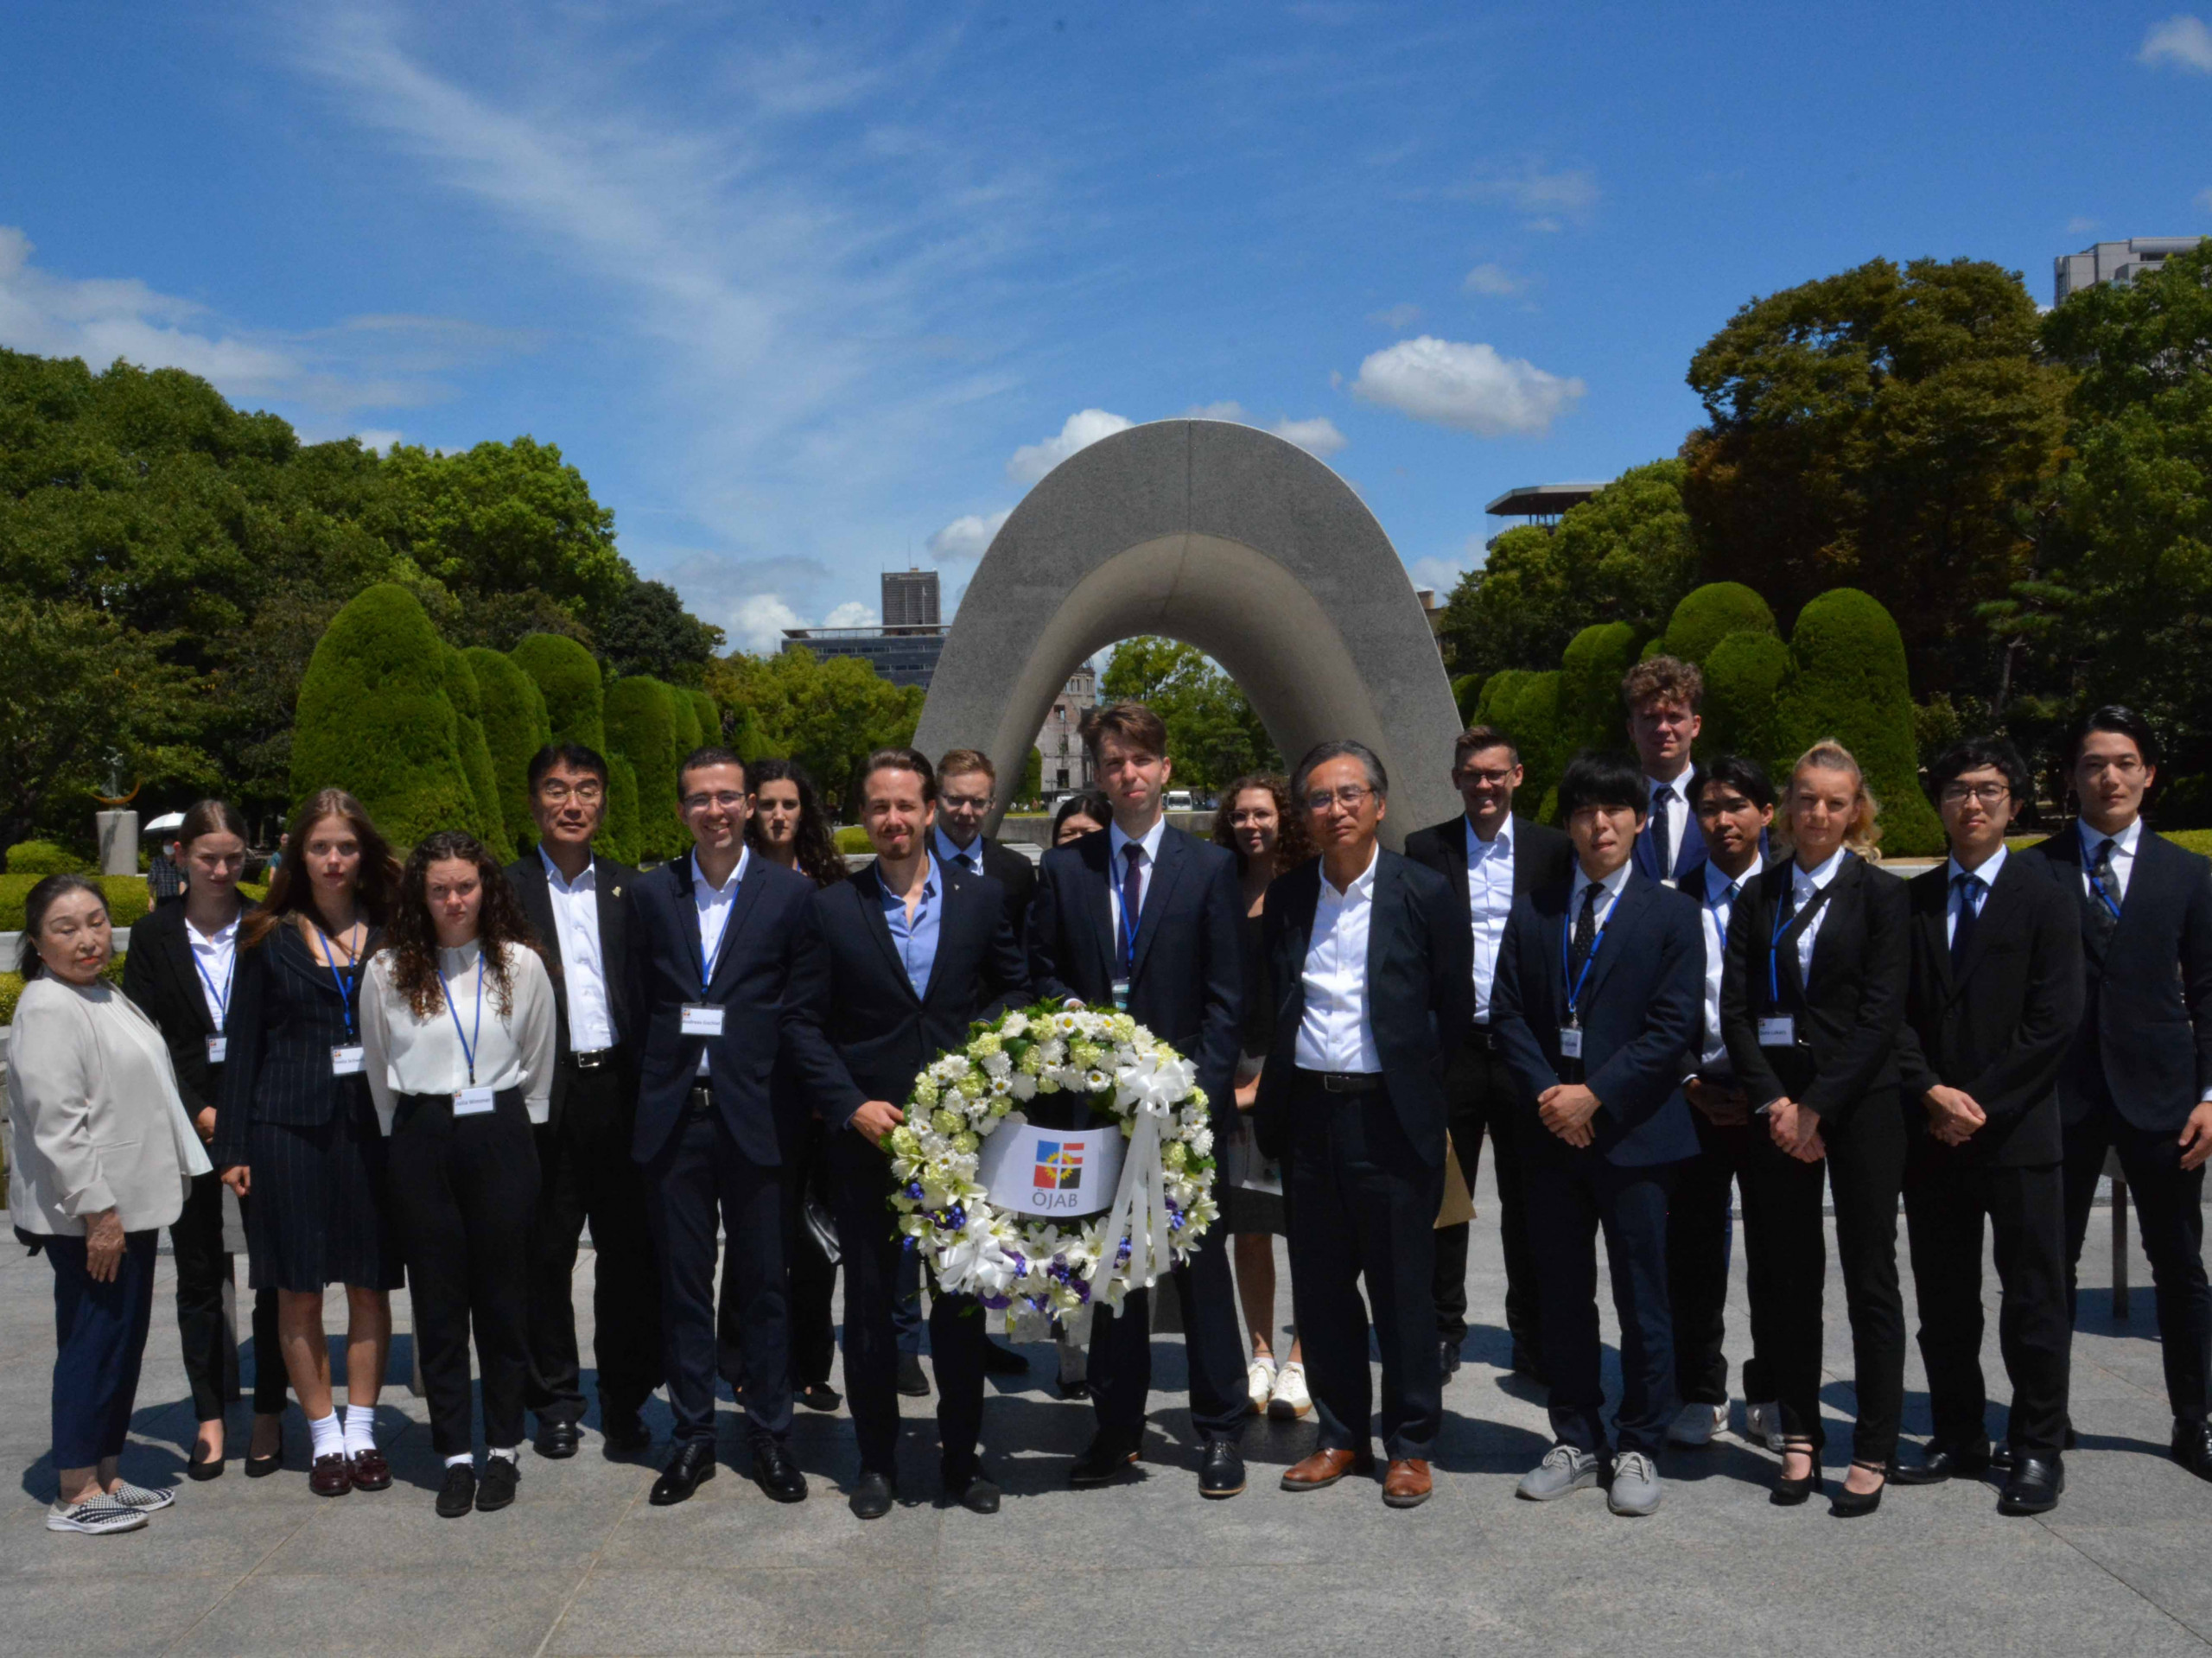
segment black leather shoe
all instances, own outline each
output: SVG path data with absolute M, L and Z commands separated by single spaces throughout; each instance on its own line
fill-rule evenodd
M 895 1489 L 889 1477 L 880 1472 L 862 1471 L 849 1497 L 849 1506 L 854 1515 L 861 1520 L 872 1520 L 882 1517 L 889 1512 L 895 1500 Z
M 1102 1433 L 1095 1437 L 1088 1448 L 1070 1465 L 1069 1484 L 1077 1490 L 1105 1486 L 1139 1460 L 1139 1450 Z
M 1881 1471 L 1884 1477 L 1884 1483 L 1866 1493 L 1853 1492 L 1847 1484 L 1840 1486 L 1832 1500 L 1830 1512 L 1834 1517 L 1862 1517 L 1877 1512 L 1890 1481 L 1896 1477 L 1897 1469 L 1893 1461 L 1882 1470 L 1873 1470 L 1867 1464 L 1854 1463 L 1853 1468 L 1866 1471 Z
M 607 1450 L 613 1453 L 632 1454 L 647 1449 L 652 1443 L 652 1434 L 637 1412 L 605 1411 L 603 1407 L 603 1436 Z
M 901 1394 L 918 1397 L 927 1396 L 931 1391 L 931 1385 L 917 1355 L 901 1353 L 899 1357 L 897 1369 L 897 1388 Z
M 2009 1475 L 2013 1467 L 2013 1454 L 2008 1440 L 1999 1440 L 1993 1444 L 1990 1464 L 1991 1470 L 2001 1475 Z M 2063 1450 L 2071 1451 L 2078 1448 L 2078 1439 L 2075 1430 L 2069 1426 L 2065 1431 L 2063 1445 Z
M 1978 1446 L 1954 1446 L 1932 1439 L 1925 1445 L 1919 1463 L 1898 1465 L 1892 1477 L 1898 1484 L 1905 1486 L 1933 1485 L 1955 1478 L 1979 1478 L 1988 1471 L 1993 1463 L 1993 1451 L 1986 1440 Z
M 842 1401 L 842 1394 L 826 1383 L 809 1383 L 797 1393 L 797 1402 L 806 1408 L 824 1413 L 835 1412 Z
M 785 1443 L 764 1439 L 753 1446 L 753 1478 L 763 1493 L 777 1502 L 791 1503 L 804 1500 L 809 1493 L 805 1479 Z
M 226 1469 L 226 1456 L 203 1457 L 204 1442 L 195 1442 L 186 1467 L 187 1478 L 195 1482 L 207 1482 L 221 1477 Z
M 672 1506 L 688 1500 L 700 1485 L 715 1476 L 715 1446 L 709 1442 L 691 1442 L 679 1445 L 648 1496 L 651 1506 Z
M 1001 1503 L 1001 1489 L 991 1480 L 978 1475 L 963 1483 L 948 1483 L 947 1494 L 969 1511 L 980 1515 L 993 1515 L 998 1513 Z
M 456 1518 L 467 1515 L 474 1506 L 477 1487 L 477 1479 L 474 1468 L 467 1464 L 456 1464 L 448 1466 L 435 1504 L 435 1513 L 442 1518 Z
M 1199 1487 L 1202 1496 L 1211 1499 L 1225 1499 L 1241 1494 L 1246 1488 L 1246 1469 L 1236 1444 L 1226 1439 L 1214 1439 L 1206 1445 L 1199 1476 Z
M 1459 1344 L 1446 1339 L 1440 1339 L 1440 1376 L 1443 1382 L 1448 1383 L 1461 1367 L 1462 1360 Z
M 2015 1468 L 2006 1483 L 1998 1505 L 1998 1513 L 2007 1515 L 2026 1515 L 2047 1512 L 2056 1508 L 2064 1487 L 2063 1464 L 2056 1458 L 2037 1456 L 2017 1458 Z
M 986 1340 L 983 1367 L 988 1374 L 999 1375 L 1027 1374 L 1030 1367 L 1027 1358 L 1001 1343 Z
M 2173 1459 L 2200 1478 L 2212 1480 L 2212 1423 L 2200 1421 L 2193 1423 L 2177 1422 L 2173 1432 L 2171 1451 Z
M 518 1460 L 509 1456 L 487 1456 L 475 1497 L 475 1507 L 479 1512 L 494 1512 L 510 1506 L 515 1501 L 519 1480 L 519 1471 Z
M 567 1459 L 575 1456 L 581 1444 L 581 1434 L 578 1426 L 573 1422 L 556 1420 L 542 1423 L 533 1445 L 537 1456 L 550 1459 Z

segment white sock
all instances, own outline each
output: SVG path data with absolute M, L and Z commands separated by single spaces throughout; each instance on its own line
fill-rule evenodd
M 308 1425 L 311 1436 L 312 1457 L 316 1459 L 331 1455 L 344 1455 L 346 1452 L 343 1427 L 334 1409 L 332 1413 L 320 1419 L 309 1419 Z
M 502 1458 L 512 1463 L 518 1462 L 518 1445 L 508 1447 L 492 1447 L 488 1449 L 488 1457 Z
M 474 1466 L 473 1452 L 463 1452 L 445 1458 L 445 1465 L 449 1468 L 458 1466 Z
M 344 1448 L 348 1457 L 375 1450 L 373 1420 L 374 1408 L 372 1405 L 349 1405 L 345 1408 Z

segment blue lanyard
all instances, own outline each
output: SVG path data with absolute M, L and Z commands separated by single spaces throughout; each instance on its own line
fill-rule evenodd
M 731 923 L 734 919 L 737 893 L 734 886 L 721 931 L 717 936 L 715 949 L 711 954 L 702 951 L 702 1001 L 705 1001 L 710 993 L 712 980 L 717 965 L 726 946 Z M 741 868 L 745 861 L 741 858 Z M 693 867 L 696 873 L 696 861 Z
M 1596 959 L 1608 925 L 1612 905 L 1607 907 L 1607 922 L 1598 928 L 1588 956 L 1585 958 L 1580 972 L 1573 975 L 1569 984 L 1572 925 L 1563 926 L 1561 951 L 1562 984 L 1567 987 L 1567 1007 L 1569 1025 L 1579 1021 L 1579 1000 L 1591 967 Z
M 1794 909 L 1785 917 L 1778 903 L 1775 908 L 1775 924 L 1770 932 L 1769 960 L 1770 1007 L 1781 1005 L 1777 962 L 1783 933 L 1802 917 L 1807 917 L 1826 900 L 1830 887 L 1816 888 L 1812 898 L 1802 910 Z M 1788 873 L 1793 893 L 1796 866 L 1789 866 Z M 1842 873 L 1840 864 L 1836 874 Z
M 349 956 L 346 974 L 341 978 L 336 965 L 334 943 L 316 921 L 310 921 L 325 948 L 326 966 L 340 994 L 346 1031 L 349 1039 L 353 1034 L 351 1001 L 353 983 L 357 975 L 358 956 Z
M 219 993 L 197 950 L 191 949 L 188 939 L 188 947 L 195 968 L 211 995 L 215 1000 L 218 1011 L 216 1027 L 218 1034 L 222 1033 L 227 1020 L 227 1002 L 235 975 L 236 946 L 234 942 L 231 956 L 227 964 L 226 979 L 222 990 Z
M 482 948 L 480 944 L 476 974 L 474 1021 L 474 1038 L 462 1031 L 449 986 L 442 969 L 438 969 L 446 1005 L 464 1052 L 469 1086 L 474 1087 L 476 1081 L 474 1053 L 477 1040 L 480 1039 L 483 973 L 484 966 Z

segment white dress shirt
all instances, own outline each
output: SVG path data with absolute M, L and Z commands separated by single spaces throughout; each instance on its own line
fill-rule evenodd
M 749 848 L 741 847 L 740 857 L 722 886 L 716 888 L 702 873 L 696 851 L 691 859 L 693 893 L 701 937 L 701 959 L 705 980 L 710 981 L 720 959 L 720 948 L 724 937 L 730 911 L 749 865 Z M 696 1073 L 703 1077 L 709 1073 L 708 1049 L 702 1046 Z M 705 999 L 702 981 L 702 1001 Z
M 2097 901 L 2097 887 L 2092 871 L 2101 847 L 2108 838 L 2112 844 L 2112 870 L 2121 900 L 2125 900 L 2142 830 L 2142 823 L 2139 816 L 2116 835 L 2109 837 L 2078 818 L 2076 823 L 2082 843 L 2084 888 L 2092 901 Z
M 1687 794 L 1694 770 L 1688 768 L 1672 780 L 1663 780 L 1645 775 L 1648 795 L 1655 797 L 1661 790 L 1668 791 L 1672 797 L 1668 804 L 1666 834 L 1663 837 L 1658 835 L 1656 820 L 1652 826 L 1655 843 L 1663 839 L 1662 873 L 1664 879 L 1671 880 L 1691 810 Z
M 1702 911 L 1706 957 L 1703 1041 L 1698 1072 L 1708 1077 L 1732 1075 L 1732 1068 L 1720 1029 L 1719 1004 L 1728 930 L 1732 916 L 1733 903 L 1740 897 L 1742 882 L 1758 873 L 1757 862 L 1744 878 L 1732 878 L 1709 860 L 1705 866 L 1705 890 L 1698 895 Z
M 1321 871 L 1313 930 L 1302 971 L 1304 1007 L 1294 1049 L 1294 1063 L 1299 1069 L 1321 1072 L 1373 1074 L 1382 1070 L 1368 1009 L 1367 961 L 1375 880 L 1379 861 L 1379 848 L 1372 852 L 1367 867 L 1341 893 Z
M 566 988 L 569 1045 L 573 1052 L 590 1053 L 613 1046 L 616 1041 L 599 930 L 595 859 L 589 860 L 573 884 L 567 880 L 541 847 Z
M 1985 882 L 1974 911 L 1977 919 L 1986 904 L 1989 893 L 2007 856 L 2007 849 L 2000 843 L 1993 854 L 1974 871 L 1967 871 L 1953 857 L 1948 861 L 1947 874 L 1948 880 L 1946 935 L 1948 943 L 1955 939 L 1961 910 L 1965 894 L 1958 881 L 1961 875 L 1973 874 Z
M 1166 828 L 1164 815 L 1157 819 L 1143 836 L 1133 842 L 1116 823 L 1109 828 L 1109 884 L 1111 913 L 1116 927 L 1115 937 L 1109 944 L 1117 951 L 1123 923 L 1122 913 L 1122 886 L 1126 864 L 1124 848 L 1133 843 L 1141 848 L 1139 867 L 1138 922 L 1149 889 L 1149 884 Z M 1137 928 L 1134 923 L 1128 929 L 1133 940 Z M 1117 955 L 1117 973 L 1121 966 Z
M 1793 861 L 1790 867 L 1794 899 L 1792 917 L 1803 912 L 1817 896 L 1834 879 L 1849 854 L 1848 848 L 1841 848 L 1809 873 Z M 1824 905 L 1797 933 L 1796 941 L 1801 983 L 1809 983 L 1815 938 L 1827 912 Z
M 1512 822 L 1510 816 L 1501 825 L 1494 839 L 1485 843 L 1475 832 L 1471 819 L 1464 820 L 1467 857 L 1470 921 L 1473 944 L 1474 1024 L 1487 1025 L 1490 1018 L 1490 1000 L 1497 962 L 1513 901 L 1515 870 L 1515 853 Z
M 1632 860 L 1625 861 L 1599 882 L 1593 882 L 1577 861 L 1571 886 L 1569 904 L 1565 920 L 1567 945 L 1571 951 L 1573 935 L 1579 923 L 1585 891 L 1595 884 L 1601 891 L 1593 908 L 1594 923 L 1600 935 L 1632 871 Z M 1572 994 L 1573 980 L 1563 975 L 1561 990 L 1563 1001 Z
M 470 1086 L 521 1090 L 531 1121 L 546 1122 L 556 1046 L 552 982 L 536 951 L 511 944 L 504 955 L 510 984 L 510 1007 L 501 1013 L 496 986 L 486 980 L 478 998 L 480 945 L 473 942 L 436 952 L 448 997 L 426 1017 L 418 1017 L 391 981 L 394 951 L 382 949 L 370 960 L 360 997 L 360 1022 L 365 1073 L 383 1131 L 390 1135 L 400 1094 L 451 1095 Z
M 185 930 L 200 984 L 202 994 L 215 1030 L 221 1033 L 225 1029 L 229 996 L 233 981 L 237 934 L 240 918 L 236 917 L 212 935 L 202 935 L 188 919 Z

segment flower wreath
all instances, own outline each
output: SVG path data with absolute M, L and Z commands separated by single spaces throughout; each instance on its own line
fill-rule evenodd
M 1126 1014 L 1043 1003 L 973 1025 L 965 1047 L 942 1054 L 917 1077 L 905 1110 L 906 1120 L 885 1141 L 899 1187 L 889 1199 L 911 1247 L 920 1250 L 942 1292 L 974 1293 L 986 1308 L 1003 1311 L 1015 1339 L 1042 1339 L 1053 1322 L 1080 1337 L 1096 1299 L 1118 1310 L 1128 1289 L 1150 1287 L 1161 1272 L 1182 1261 L 1218 1216 L 1207 1096 L 1195 1083 L 1195 1066 Z M 1001 1128 L 1027 1126 L 1023 1104 L 1061 1094 L 1116 1120 L 1128 1144 L 1115 1201 L 1106 1212 L 1065 1222 L 1013 1213 L 992 1202 L 977 1176 L 982 1141 Z

